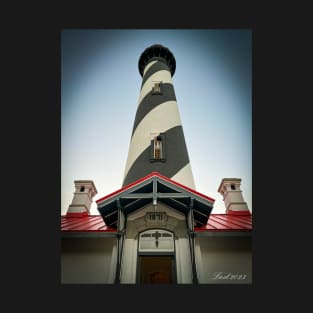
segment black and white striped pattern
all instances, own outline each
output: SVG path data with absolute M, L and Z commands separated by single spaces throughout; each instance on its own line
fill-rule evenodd
M 195 188 L 186 145 L 173 86 L 170 68 L 166 63 L 159 59 L 147 63 L 143 72 L 143 77 L 133 129 L 124 176 L 123 186 L 127 185 L 132 182 L 154 171 L 156 171 L 191 188 Z M 150 147 L 153 136 L 160 133 L 165 133 L 165 140 L 166 158 L 165 162 L 150 162 Z M 161 91 L 161 95 L 152 95 L 152 89 L 154 82 L 162 81 Z

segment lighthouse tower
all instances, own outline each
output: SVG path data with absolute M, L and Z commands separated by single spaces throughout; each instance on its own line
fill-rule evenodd
M 195 187 L 187 149 L 172 80 L 176 67 L 176 62 L 174 56 L 169 49 L 161 45 L 155 44 L 145 49 L 141 55 L 138 64 L 139 70 L 142 80 L 137 110 L 133 127 L 126 166 L 124 175 L 123 186 L 143 177 L 148 174 L 155 171 L 184 185 L 194 189 Z

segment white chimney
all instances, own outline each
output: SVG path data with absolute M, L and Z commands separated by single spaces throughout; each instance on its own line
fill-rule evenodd
M 240 187 L 241 183 L 241 179 L 239 178 L 223 178 L 218 189 L 218 192 L 223 196 L 223 200 L 225 204 L 226 209 L 226 213 L 232 215 L 241 214 L 251 214 L 249 210 L 246 202 L 244 201 Z
M 74 181 L 75 186 L 75 190 L 72 202 L 69 206 L 69 207 L 66 214 L 67 217 L 77 217 L 88 216 L 90 212 L 91 202 L 92 204 L 92 198 L 97 194 L 97 190 L 92 180 L 78 180 Z

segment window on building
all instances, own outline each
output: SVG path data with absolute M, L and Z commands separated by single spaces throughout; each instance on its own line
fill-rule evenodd
M 234 184 L 231 184 L 231 190 L 235 190 L 236 189 Z
M 153 162 L 159 161 L 160 162 L 165 162 L 165 134 L 163 133 L 156 134 L 158 133 L 154 134 L 150 134 L 152 135 L 151 137 L 150 156 L 150 161 Z
M 153 95 L 157 94 L 161 94 L 161 83 L 160 81 L 158 82 L 154 82 L 154 84 L 152 88 L 152 93 Z
M 80 192 L 84 192 L 85 188 L 86 187 L 82 186 L 81 185 Z
M 171 232 L 160 229 L 152 229 L 144 232 L 140 234 L 139 239 L 139 243 L 138 248 L 139 252 L 152 252 L 159 251 L 170 252 L 174 252 L 174 236 Z
M 156 136 L 154 139 L 154 159 L 162 159 L 162 140 L 161 136 Z

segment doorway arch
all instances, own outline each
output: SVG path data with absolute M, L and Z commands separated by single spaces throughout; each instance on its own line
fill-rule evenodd
M 143 232 L 139 233 L 137 265 L 137 284 L 176 284 L 177 282 L 175 252 L 175 237 L 173 232 L 159 228 L 144 230 Z

